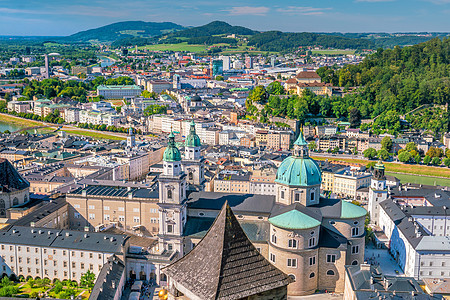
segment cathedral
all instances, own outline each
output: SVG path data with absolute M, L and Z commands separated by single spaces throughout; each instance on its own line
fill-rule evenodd
M 204 184 L 204 161 L 201 155 L 201 142 L 195 131 L 195 125 L 192 121 L 190 132 L 185 141 L 184 154 L 176 147 L 174 134 L 169 134 L 169 142 L 163 156 L 163 172 L 159 178 L 159 223 L 158 248 L 161 253 L 176 253 L 177 257 L 174 261 L 188 255 L 202 240 L 210 230 L 215 220 L 227 202 L 246 236 L 261 255 L 274 266 L 289 276 L 288 295 L 307 295 L 319 290 L 343 292 L 345 265 L 358 265 L 364 262 L 365 233 L 364 226 L 367 210 L 344 200 L 327 198 L 321 195 L 320 188 L 322 179 L 319 165 L 309 156 L 307 144 L 302 133 L 295 142 L 293 155 L 285 159 L 278 169 L 276 179 L 276 195 L 226 194 L 228 193 L 205 192 L 200 188 L 192 189 L 193 186 L 200 187 Z M 164 274 L 164 265 L 158 266 L 157 281 L 161 283 L 176 272 L 176 263 L 167 269 L 169 274 Z M 190 268 L 183 264 L 183 268 Z

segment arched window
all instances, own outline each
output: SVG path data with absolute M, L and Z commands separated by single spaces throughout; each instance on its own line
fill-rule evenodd
M 336 275 L 334 274 L 336 273 L 332 270 L 328 270 L 326 274 L 332 276 Z
M 293 280 L 295 281 L 296 279 L 295 275 L 291 274 L 287 275 Z
M 167 276 L 165 274 L 161 274 L 160 279 L 160 281 L 167 281 Z
M 358 265 L 358 261 L 356 260 L 355 259 L 352 263 L 352 265 Z
M 172 190 L 167 190 L 167 197 L 168 199 L 172 199 Z
M 297 240 L 293 239 L 290 239 L 288 242 L 288 247 L 291 248 L 297 248 Z
M 313 271 L 311 274 L 310 272 L 309 278 L 314 278 L 315 277 L 315 273 Z
M 15 206 L 19 204 L 18 198 L 16 196 L 13 200 L 13 206 Z
M 189 180 L 193 180 L 193 172 L 191 172 L 193 171 L 189 172 Z
M 277 242 L 277 238 L 275 234 L 273 234 L 271 238 L 272 243 L 276 244 Z

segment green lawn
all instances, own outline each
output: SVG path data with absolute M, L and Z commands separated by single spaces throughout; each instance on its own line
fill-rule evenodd
M 190 45 L 186 43 L 188 42 L 182 42 L 184 43 L 174 44 L 159 44 L 142 46 L 137 48 L 142 49 L 153 51 L 177 51 L 196 52 L 205 52 L 206 48 L 204 45 L 195 45 L 197 44 Z
M 429 185 L 433 185 L 450 186 L 450 179 L 446 179 L 442 178 L 434 177 L 419 176 L 412 174 L 406 174 L 392 173 L 388 172 L 385 174 L 389 175 L 394 176 L 400 179 L 402 183 L 412 183 Z
M 338 49 L 334 50 L 311 50 L 312 54 L 330 55 L 351 55 L 355 53 L 355 50 L 341 50 Z
M 124 140 L 127 138 L 123 137 L 122 137 L 111 135 L 107 133 L 103 133 L 88 131 L 78 130 L 64 129 L 62 130 L 69 134 L 86 136 L 95 138 L 100 139 L 120 140 Z

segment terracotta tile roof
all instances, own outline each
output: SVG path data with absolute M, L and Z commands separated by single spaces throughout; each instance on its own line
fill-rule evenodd
M 299 72 L 296 76 L 296 78 L 315 78 L 320 79 L 320 76 L 315 72 L 309 72 L 301 71 L 303 72 Z

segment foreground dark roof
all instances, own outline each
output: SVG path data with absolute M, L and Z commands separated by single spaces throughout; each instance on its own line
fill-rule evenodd
M 106 264 L 104 264 L 98 276 L 89 298 L 89 300 L 111 300 L 115 299 L 115 296 L 122 276 L 125 269 L 124 263 L 118 258 L 113 254 L 108 260 Z
M 20 175 L 8 160 L 0 158 L 0 191 L 6 192 L 10 192 L 27 188 L 31 185 Z
M 214 223 L 206 235 L 192 251 L 176 262 L 163 269 L 163 273 L 167 274 L 172 280 L 187 288 L 192 293 L 202 299 L 239 299 L 265 292 L 288 285 L 292 280 L 285 274 L 276 268 L 262 256 L 248 239 L 227 203 L 226 202 Z

